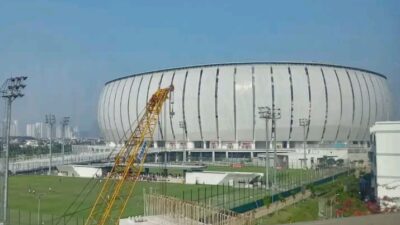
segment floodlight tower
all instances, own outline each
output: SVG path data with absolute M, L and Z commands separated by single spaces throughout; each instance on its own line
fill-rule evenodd
M 272 120 L 272 131 L 273 129 L 272 135 L 273 133 L 272 138 L 274 153 L 274 169 L 275 167 L 274 176 L 274 186 L 276 186 L 277 182 L 277 174 L 276 169 L 277 171 L 277 154 L 276 137 L 276 120 L 280 119 L 281 117 L 281 109 L 279 108 L 274 108 L 273 106 L 271 114 Z
M 303 160 L 303 168 L 305 169 L 307 168 L 307 164 L 306 149 L 306 127 L 308 127 L 310 123 L 309 119 L 305 118 L 300 118 L 299 121 L 300 126 L 304 127 L 303 128 L 303 150 L 304 156 L 302 162 Z
M 5 154 L 5 172 L 4 170 L 5 178 L 4 189 L 3 210 L 3 224 L 8 225 L 9 220 L 8 215 L 8 183 L 9 161 L 9 149 L 10 137 L 11 115 L 12 103 L 15 99 L 23 97 L 24 95 L 22 92 L 26 86 L 24 82 L 28 78 L 25 76 L 20 76 L 18 77 L 12 77 L 7 79 L 3 84 L 1 88 L 1 92 L 2 96 L 6 101 L 6 109 L 7 107 L 6 113 L 5 136 L 4 150 Z
M 64 152 L 65 146 L 65 131 L 69 123 L 70 119 L 70 117 L 64 117 L 61 122 L 62 130 L 62 165 L 64 165 L 64 158 L 65 150 Z
M 266 159 L 265 166 L 266 171 L 265 175 L 266 185 L 266 189 L 269 189 L 269 166 L 270 168 L 269 161 L 269 142 L 268 127 L 268 123 L 271 118 L 271 108 L 267 106 L 263 107 L 258 107 L 259 111 L 259 118 L 261 119 L 265 119 L 266 131 Z
M 50 129 L 50 137 L 49 154 L 49 168 L 48 175 L 51 175 L 52 163 L 52 147 L 53 129 L 55 122 L 56 124 L 56 119 L 54 114 L 47 114 L 45 117 L 45 121 L 48 125 Z

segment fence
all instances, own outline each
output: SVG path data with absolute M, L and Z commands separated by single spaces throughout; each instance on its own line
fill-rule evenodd
M 289 195 L 291 191 L 298 192 L 302 186 L 314 183 L 325 182 L 330 179 L 335 179 L 335 175 L 342 174 L 350 169 L 347 167 L 336 167 L 332 168 L 324 168 L 309 170 L 305 170 L 299 169 L 295 170 L 291 169 L 287 170 L 276 171 L 276 182 L 275 186 L 272 181 L 274 172 L 271 167 L 270 173 L 269 188 L 266 187 L 265 180 L 261 181 L 247 181 L 235 182 L 230 185 L 225 184 L 219 185 L 210 185 L 206 187 L 197 188 L 186 191 L 182 191 L 181 198 L 185 201 L 189 201 L 204 205 L 210 205 L 216 207 L 228 209 L 232 209 L 251 203 L 257 204 L 257 200 L 261 200 L 267 196 L 276 197 L 281 194 Z
M 43 169 L 47 169 L 49 165 L 49 155 L 40 155 L 37 157 L 32 157 L 20 159 L 16 159 L 10 160 L 9 169 L 12 173 L 16 173 L 33 171 Z M 69 154 L 64 156 L 64 164 L 71 164 L 76 163 L 91 162 L 103 160 L 108 158 L 109 153 L 85 153 L 81 154 Z M 58 154 L 52 157 L 52 166 L 62 165 L 62 154 Z
M 68 217 L 70 216 L 61 217 L 56 215 L 46 214 L 38 214 L 38 212 L 31 212 L 12 209 L 10 210 L 9 211 L 9 224 L 16 225 L 84 225 L 85 221 L 85 217 Z
M 150 194 L 144 193 L 144 216 L 162 216 L 163 221 L 167 221 L 172 224 L 183 225 L 189 224 L 194 225 L 210 224 L 217 225 L 249 225 L 253 223 L 253 218 L 252 214 L 238 214 L 228 210 L 221 209 L 208 205 L 202 205 L 191 202 L 187 202 L 174 198 L 150 193 Z

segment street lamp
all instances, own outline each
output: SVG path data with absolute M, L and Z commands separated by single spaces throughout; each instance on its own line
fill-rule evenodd
M 62 130 L 62 165 L 64 165 L 64 156 L 65 150 L 64 152 L 65 144 L 65 130 L 68 125 L 70 118 L 71 117 L 64 117 L 61 122 Z
M 261 119 L 265 119 L 266 131 L 266 155 L 265 159 L 266 159 L 265 165 L 266 169 L 265 175 L 266 185 L 266 189 L 269 189 L 269 150 L 269 146 L 268 127 L 268 120 L 272 118 L 271 115 L 271 108 L 266 106 L 264 107 L 258 107 L 259 111 L 259 118 Z
M 185 121 L 179 121 L 179 127 L 182 128 L 182 141 L 185 142 L 185 140 L 187 145 L 187 142 L 185 138 L 185 135 L 186 125 Z M 183 150 L 183 162 L 186 162 L 186 146 L 182 146 L 184 147 Z
M 2 97 L 6 99 L 6 106 L 7 110 L 6 113 L 5 136 L 4 150 L 5 154 L 5 167 L 4 171 L 5 177 L 4 191 L 3 208 L 3 223 L 8 224 L 8 183 L 9 161 L 9 149 L 10 137 L 11 115 L 12 103 L 15 99 L 23 97 L 24 95 L 22 92 L 26 86 L 24 83 L 27 78 L 26 76 L 21 76 L 17 77 L 12 77 L 7 79 L 2 85 L 1 90 Z
M 49 168 L 48 175 L 51 175 L 52 165 L 52 145 L 53 129 L 55 122 L 56 124 L 56 119 L 54 114 L 48 114 L 45 116 L 45 120 L 46 124 L 48 124 L 50 128 L 50 138 L 49 155 Z
M 307 164 L 306 149 L 306 127 L 308 127 L 310 123 L 309 119 L 305 118 L 300 118 L 299 121 L 300 126 L 304 127 L 303 128 L 303 152 L 304 154 L 302 162 L 303 162 L 303 168 L 305 169 L 307 168 Z

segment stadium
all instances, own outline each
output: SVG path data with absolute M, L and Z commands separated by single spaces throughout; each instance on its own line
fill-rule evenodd
M 174 85 L 174 92 L 165 105 L 163 112 L 160 116 L 151 152 L 155 153 L 167 148 L 170 160 L 193 160 L 207 158 L 213 161 L 234 158 L 254 158 L 261 153 L 265 153 L 266 146 L 271 147 L 271 140 L 276 140 L 276 147 L 281 161 L 297 162 L 301 157 L 304 142 L 311 158 L 318 158 L 327 155 L 348 159 L 348 152 L 366 153 L 369 146 L 369 128 L 377 121 L 386 121 L 392 118 L 392 105 L 386 77 L 381 74 L 368 70 L 345 66 L 317 63 L 255 62 L 203 65 L 161 70 L 131 75 L 110 81 L 105 84 L 98 102 L 98 123 L 104 138 L 117 146 L 122 144 L 134 127 L 147 101 L 158 88 Z M 276 118 L 268 120 L 259 116 L 262 109 L 269 109 Z M 305 126 L 300 123 L 301 118 L 308 122 Z M 157 153 L 154 158 L 157 162 Z

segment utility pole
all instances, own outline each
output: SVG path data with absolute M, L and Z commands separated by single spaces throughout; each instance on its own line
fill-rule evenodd
M 187 145 L 187 142 L 185 136 L 186 125 L 185 121 L 179 121 L 179 127 L 182 128 L 182 141 L 186 143 Z M 182 146 L 184 147 L 183 150 L 183 158 L 182 160 L 184 164 L 186 161 L 186 146 Z
M 56 122 L 56 119 L 54 114 L 47 114 L 45 117 L 45 121 L 47 125 L 48 123 L 50 130 L 50 138 L 49 155 L 49 168 L 48 175 L 51 175 L 52 165 L 52 145 L 53 131 L 53 127 Z
M 16 99 L 25 95 L 21 92 L 26 86 L 23 82 L 28 78 L 25 76 L 21 76 L 19 77 L 12 77 L 7 79 L 2 85 L 1 90 L 2 97 L 6 99 L 6 122 L 4 132 L 5 130 L 5 141 L 4 145 L 5 159 L 5 166 L 4 170 L 5 178 L 4 188 L 3 211 L 3 224 L 8 225 L 9 221 L 8 214 L 8 186 L 9 164 L 9 152 L 10 134 L 11 116 L 12 102 Z
M 265 173 L 266 189 L 269 189 L 269 166 L 270 168 L 269 161 L 269 145 L 268 126 L 268 120 L 272 118 L 271 115 L 271 108 L 266 106 L 264 107 L 258 107 L 259 111 L 259 118 L 261 119 L 265 119 L 266 131 L 266 150 Z
M 68 125 L 70 118 L 71 117 L 64 117 L 61 122 L 62 130 L 62 165 L 64 165 L 64 158 L 65 150 L 64 152 L 65 148 L 65 130 Z
M 307 168 L 307 164 L 306 149 L 306 127 L 308 127 L 310 123 L 309 119 L 305 118 L 300 118 L 299 121 L 300 126 L 304 127 L 303 128 L 303 154 L 304 154 L 302 162 L 303 162 L 303 168 L 305 169 Z

